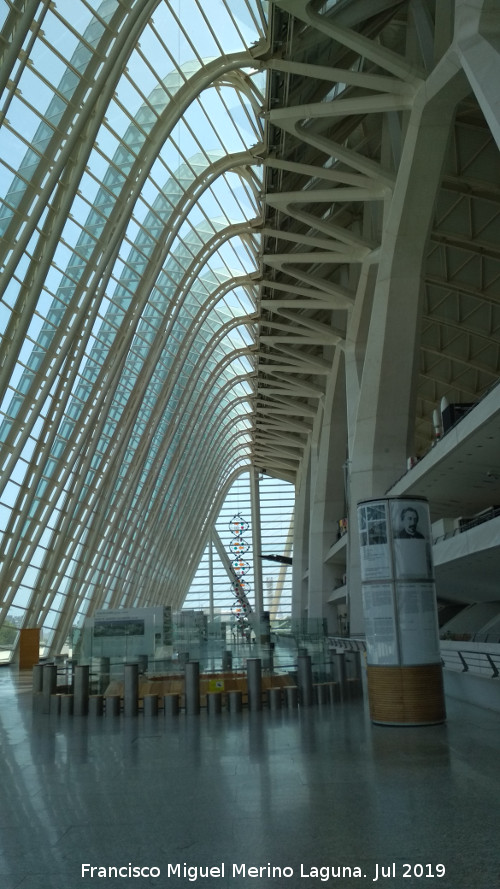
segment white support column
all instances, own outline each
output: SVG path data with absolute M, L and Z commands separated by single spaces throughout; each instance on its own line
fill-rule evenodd
M 208 544 L 209 568 L 209 618 L 212 623 L 214 619 L 214 570 L 213 549 L 212 532 L 209 533 Z
M 250 471 L 250 486 L 252 526 L 253 565 L 254 581 L 254 593 L 255 611 L 259 618 L 264 609 L 263 604 L 262 565 L 261 555 L 262 549 L 261 530 L 260 495 L 258 470 L 253 467 Z
M 307 617 L 307 581 L 309 538 L 310 504 L 310 449 L 308 445 L 301 467 L 297 482 L 295 504 L 295 511 L 292 578 L 292 619 Z
M 317 449 L 314 455 L 315 470 L 311 477 L 309 548 L 308 616 L 312 618 L 328 616 L 331 632 L 336 632 L 336 612 L 327 606 L 328 598 L 334 588 L 336 576 L 345 574 L 345 565 L 338 566 L 324 561 L 329 550 L 337 538 L 338 520 L 344 517 L 344 490 L 343 467 L 346 456 L 346 415 L 344 357 L 341 350 L 337 350 L 334 358 L 332 373 L 328 383 L 322 414 Z

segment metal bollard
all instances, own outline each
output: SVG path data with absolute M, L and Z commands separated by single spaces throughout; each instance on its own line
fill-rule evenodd
M 32 683 L 32 690 L 34 695 L 43 692 L 43 674 L 44 664 L 37 664 L 33 666 L 32 671 L 33 682 Z
M 43 666 L 42 694 L 43 698 L 42 703 L 42 712 L 48 714 L 51 710 L 51 696 L 56 693 L 57 683 L 57 666 L 48 664 Z
M 121 707 L 121 699 L 119 695 L 111 695 L 105 697 L 105 716 L 119 716 Z
M 242 692 L 239 690 L 232 690 L 228 692 L 227 700 L 228 702 L 228 708 L 231 714 L 232 713 L 242 712 Z
M 268 704 L 270 710 L 276 710 L 281 709 L 281 687 L 272 687 L 267 690 L 267 694 Z
M 75 668 L 74 691 L 74 716 L 83 716 L 88 714 L 89 700 L 89 665 L 77 665 Z
M 247 661 L 247 675 L 248 703 L 249 709 L 253 711 L 258 711 L 262 709 L 262 696 L 261 673 L 261 662 L 260 658 L 249 658 Z
M 103 715 L 103 694 L 97 694 L 89 696 L 89 717 L 99 717 Z
M 101 657 L 95 659 L 95 669 L 97 670 L 98 678 L 98 693 L 104 694 L 109 684 L 110 678 L 110 657 Z
M 74 696 L 71 694 L 65 694 L 61 696 L 61 703 L 60 707 L 61 715 L 65 717 L 73 716 L 74 700 Z
M 158 696 L 155 694 L 148 694 L 144 695 L 143 702 L 143 711 L 145 717 L 153 717 L 158 715 Z
M 299 655 L 297 662 L 298 674 L 299 700 L 301 706 L 307 707 L 313 705 L 314 699 L 312 676 L 311 655 Z
M 341 701 L 340 684 L 336 681 L 329 683 L 330 689 L 330 699 L 331 703 L 335 703 Z
M 188 715 L 195 714 L 199 714 L 200 710 L 199 666 L 199 662 L 195 661 L 188 661 L 185 667 L 185 700 L 186 712 Z
M 222 693 L 218 692 L 210 692 L 206 694 L 207 707 L 207 711 L 210 715 L 215 714 L 220 714 L 222 710 Z
M 346 699 L 347 695 L 346 662 L 345 661 L 345 652 L 337 652 L 336 655 L 337 679 L 339 683 L 340 694 L 340 698 L 343 702 Z
M 315 697 L 318 704 L 327 704 L 330 700 L 329 687 L 327 683 L 319 683 L 314 686 L 315 693 Z
M 130 717 L 138 715 L 138 664 L 136 663 L 124 664 L 124 715 Z
M 50 696 L 50 715 L 59 715 L 61 711 L 61 695 L 55 693 Z
M 44 700 L 42 691 L 33 695 L 32 701 L 33 711 L 35 713 L 43 713 L 43 702 Z
M 298 690 L 297 686 L 286 686 L 284 690 L 286 694 L 286 703 L 289 709 L 297 708 L 298 704 Z
M 178 715 L 180 707 L 179 702 L 179 694 L 165 694 L 164 697 L 164 715 L 169 717 Z

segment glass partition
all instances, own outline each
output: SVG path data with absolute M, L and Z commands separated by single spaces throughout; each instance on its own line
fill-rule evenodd
M 135 662 L 139 664 L 139 671 L 144 680 L 152 681 L 183 675 L 187 661 L 199 661 L 200 673 L 221 674 L 245 672 L 248 658 L 261 658 L 262 675 L 269 677 L 287 675 L 292 685 L 296 680 L 297 658 L 299 654 L 310 654 L 314 682 L 332 680 L 334 671 L 326 633 L 326 622 L 322 619 L 284 619 L 274 622 L 266 616 L 250 615 L 249 632 L 243 635 L 236 629 L 232 615 L 221 615 L 212 620 L 202 611 L 187 611 L 171 614 L 169 608 L 122 610 L 117 615 L 108 611 L 106 621 L 98 614 L 73 631 L 72 662 L 90 665 L 94 685 L 104 692 L 107 682 L 122 680 L 125 663 Z

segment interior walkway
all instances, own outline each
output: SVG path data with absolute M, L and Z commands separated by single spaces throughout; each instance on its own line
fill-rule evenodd
M 183 887 L 193 884 L 194 869 L 182 877 L 183 865 L 216 868 L 211 877 L 197 879 L 199 885 L 221 887 L 353 887 L 378 885 L 388 889 L 492 889 L 499 884 L 500 860 L 498 833 L 500 807 L 499 714 L 450 701 L 446 726 L 402 729 L 372 726 L 362 701 L 308 710 L 179 717 L 173 720 L 143 718 L 64 719 L 32 713 L 30 677 L 4 667 L 0 671 L 0 886 L 4 889 L 83 889 L 96 886 Z M 80 877 L 84 863 L 104 867 L 159 867 L 161 877 Z M 280 877 L 233 876 L 233 867 L 269 865 L 289 869 Z M 423 877 L 404 878 L 405 864 L 423 867 Z M 168 864 L 181 864 L 180 877 L 168 873 Z M 339 867 L 351 868 L 351 876 L 335 877 Z M 432 876 L 440 863 L 447 868 L 444 877 Z M 224 876 L 215 875 L 224 862 Z

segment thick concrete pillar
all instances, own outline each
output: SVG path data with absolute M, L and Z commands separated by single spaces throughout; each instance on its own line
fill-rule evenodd
M 327 618 L 330 633 L 338 632 L 336 608 L 328 605 L 328 600 L 336 586 L 341 586 L 345 567 L 341 556 L 338 565 L 325 561 L 327 554 L 337 539 L 339 522 L 346 515 L 345 502 L 344 469 L 347 436 L 344 357 L 341 350 L 337 350 L 334 358 L 332 371 L 328 380 L 323 411 L 317 412 L 320 429 L 316 446 L 313 438 L 311 453 L 312 460 L 308 560 L 308 618 Z
M 356 503 L 371 497 L 382 496 L 399 477 L 406 472 L 407 460 L 414 452 L 415 385 L 422 309 L 423 271 L 430 229 L 456 105 L 468 89 L 464 76 L 450 58 L 445 58 L 416 93 L 408 125 L 396 182 L 384 226 L 380 263 L 373 296 L 357 408 L 349 411 L 351 427 L 349 543 L 351 551 L 348 575 L 351 633 L 364 632 L 359 555 L 359 538 Z M 357 383 L 349 380 L 348 387 L 355 391 Z

